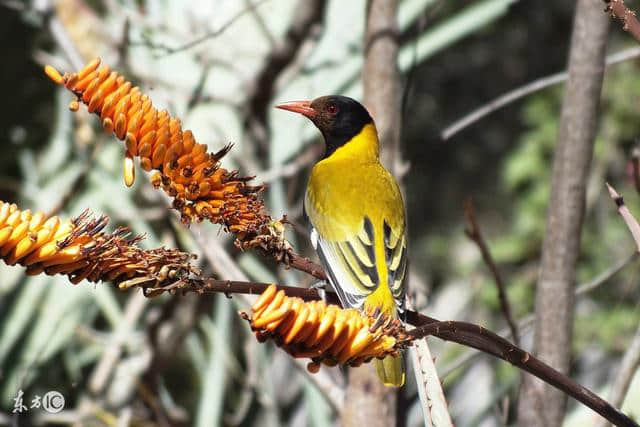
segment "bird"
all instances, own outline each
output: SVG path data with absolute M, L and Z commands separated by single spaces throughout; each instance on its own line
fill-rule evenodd
M 405 308 L 405 274 L 407 267 L 407 240 L 404 202 L 397 180 L 380 162 L 380 144 L 375 124 L 367 109 L 356 100 L 345 96 L 331 95 L 317 98 L 311 101 L 295 101 L 278 104 L 276 108 L 298 113 L 310 119 L 324 137 L 325 151 L 323 158 L 314 165 L 309 176 L 304 199 L 304 213 L 311 225 L 310 236 L 311 242 L 343 307 L 359 309 L 369 315 L 382 320 L 402 318 Z M 377 374 L 385 386 L 400 387 L 405 383 L 405 372 L 403 354 L 375 360 Z

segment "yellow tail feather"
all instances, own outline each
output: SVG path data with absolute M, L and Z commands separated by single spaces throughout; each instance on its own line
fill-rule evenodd
M 379 359 L 374 360 L 377 374 L 385 386 L 392 387 L 400 387 L 404 385 L 405 379 L 405 372 L 403 355 L 397 356 L 388 356 L 381 360 Z

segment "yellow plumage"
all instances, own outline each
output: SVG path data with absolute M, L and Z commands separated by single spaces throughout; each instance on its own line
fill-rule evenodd
M 405 221 L 402 197 L 395 179 L 380 163 L 378 155 L 378 139 L 374 124 L 367 124 L 362 131 L 327 158 L 317 163 L 312 170 L 305 199 L 305 211 L 318 236 L 318 250 L 322 252 L 323 261 L 336 277 L 336 281 L 349 305 L 358 307 L 373 315 L 379 314 L 396 318 L 398 305 L 402 303 L 403 289 L 396 293 L 396 299 L 392 293 L 393 283 L 389 283 L 389 268 L 395 259 L 397 267 L 405 246 Z M 402 386 L 405 374 L 396 372 L 397 361 L 391 359 L 377 362 L 378 373 L 388 385 Z M 392 252 L 395 256 L 387 263 L 385 240 L 385 227 L 391 230 L 391 241 L 396 243 L 397 250 Z M 365 229 L 365 217 L 370 220 L 373 231 L 373 258 L 367 253 L 366 244 L 371 241 Z M 366 271 L 370 267 L 377 272 L 378 280 L 373 280 Z M 344 242 L 351 246 L 346 248 Z
M 327 155 L 312 168 L 304 203 L 305 212 L 312 226 L 311 238 L 331 282 L 344 306 L 358 308 L 371 315 L 395 318 L 404 308 L 404 280 L 406 265 L 406 226 L 403 200 L 396 180 L 381 164 L 379 158 L 379 143 L 375 125 L 363 106 L 348 98 L 332 96 L 319 98 L 310 103 L 302 102 L 285 104 L 279 107 L 302 113 L 310 118 L 323 133 L 327 147 Z M 389 356 L 382 360 L 376 360 L 377 373 L 387 386 L 402 386 L 405 378 L 403 358 Z

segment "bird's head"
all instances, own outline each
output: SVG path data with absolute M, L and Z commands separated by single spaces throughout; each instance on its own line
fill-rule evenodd
M 331 155 L 335 150 L 343 145 L 360 133 L 365 125 L 374 123 L 367 110 L 360 103 L 349 97 L 333 95 L 316 98 L 311 101 L 296 101 L 284 103 L 276 106 L 278 108 L 299 113 L 309 118 L 324 136 L 326 147 L 326 156 Z

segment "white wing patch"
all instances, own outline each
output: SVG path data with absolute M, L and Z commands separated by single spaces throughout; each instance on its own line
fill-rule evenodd
M 317 231 L 313 226 L 311 229 L 310 237 L 311 243 L 314 249 L 314 250 L 318 251 L 318 235 Z

